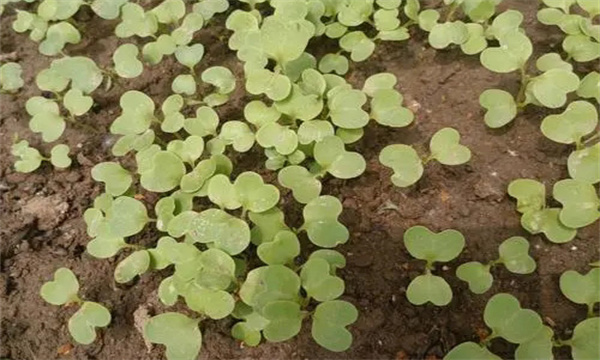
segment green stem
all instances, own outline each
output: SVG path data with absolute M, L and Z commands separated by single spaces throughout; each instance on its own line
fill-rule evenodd
M 583 145 L 587 145 L 588 143 L 600 138 L 600 131 L 592 136 L 586 139 L 582 142 Z
M 530 79 L 526 72 L 526 68 L 527 64 L 524 64 L 520 69 L 520 73 L 521 77 L 520 81 L 521 85 L 516 99 L 518 109 L 522 109 L 527 105 L 525 104 L 526 98 L 526 89 Z
M 594 303 L 589 303 L 591 304 L 587 304 L 588 308 L 588 310 L 587 317 L 590 318 L 595 316 L 594 311 Z
M 446 16 L 445 18 L 445 22 L 449 22 L 453 20 L 455 14 L 459 7 L 459 4 L 456 2 L 454 2 L 450 7 L 449 11 Z
M 553 339 L 552 342 L 554 347 L 558 347 L 571 346 L 571 340 L 565 340 L 557 339 Z
M 480 345 L 482 345 L 486 347 L 488 347 L 491 341 L 492 340 L 499 336 L 494 332 L 496 331 L 492 331 L 492 333 L 482 340 L 481 339 Z

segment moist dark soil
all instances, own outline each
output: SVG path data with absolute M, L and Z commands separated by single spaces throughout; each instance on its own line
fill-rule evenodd
M 487 300 L 499 291 L 514 294 L 524 306 L 537 311 L 560 338 L 569 338 L 574 325 L 586 317 L 586 309 L 563 298 L 558 286 L 559 275 L 568 269 L 587 271 L 587 263 L 598 260 L 599 223 L 580 230 L 575 240 L 563 245 L 552 244 L 542 236 L 531 236 L 521 228 L 514 201 L 506 195 L 507 184 L 514 179 L 525 177 L 543 181 L 549 189 L 555 181 L 567 177 L 566 160 L 571 149 L 543 138 L 538 126 L 546 114 L 538 108 L 529 109 L 503 130 L 491 130 L 484 125 L 478 97 L 483 90 L 497 86 L 515 93 L 519 87 L 517 74 L 496 75 L 481 67 L 477 56 L 464 56 L 457 48 L 439 52 L 429 47 L 423 34 L 414 28 L 411 41 L 381 44 L 367 62 L 352 64 L 346 79 L 359 88 L 367 77 L 378 72 L 391 72 L 399 78 L 398 88 L 417 117 L 413 125 L 403 129 L 388 129 L 371 122 L 363 138 L 351 147 L 365 156 L 368 166 L 360 178 L 345 181 L 330 178 L 324 179 L 324 193 L 338 197 L 345 207 L 341 219 L 351 232 L 350 241 L 339 249 L 348 258 L 348 266 L 340 273 L 347 283 L 344 298 L 357 306 L 361 316 L 350 328 L 355 340 L 350 350 L 339 354 L 326 351 L 312 341 L 308 322 L 298 337 L 285 343 L 264 343 L 256 348 L 244 348 L 228 334 L 233 321 L 202 321 L 203 343 L 200 359 L 438 359 L 459 342 L 476 340 L 486 327 L 481 316 Z M 130 88 L 143 91 L 159 103 L 170 94 L 171 80 L 184 69 L 172 59 L 166 59 L 158 66 L 147 68 L 140 78 L 120 81 L 108 91 L 99 88 L 93 95 L 96 106 L 80 120 L 96 130 L 70 124 L 60 141 L 69 144 L 75 162 L 63 172 L 46 165 L 32 174 L 15 173 L 10 148 L 15 134 L 46 152 L 52 147 L 28 130 L 28 116 L 23 107 L 28 97 L 40 94 L 34 83 L 35 75 L 52 60 L 39 54 L 35 43 L 10 29 L 15 13 L 9 8 L 2 17 L 0 29 L 1 54 L 19 62 L 24 68 L 25 87 L 15 96 L 0 95 L 0 212 L 2 321 L 0 357 L 14 360 L 37 359 L 119 360 L 164 359 L 162 346 L 146 347 L 135 320 L 168 310 L 157 300 L 156 287 L 169 271 L 147 274 L 132 284 L 118 286 L 113 279 L 113 268 L 126 253 L 109 260 L 94 259 L 84 251 L 88 239 L 81 215 L 103 188 L 89 177 L 92 165 L 112 159 L 109 149 L 115 139 L 107 132 L 111 122 L 120 114 L 119 95 Z M 412 306 L 404 295 L 409 282 L 423 270 L 423 264 L 411 258 L 402 243 L 403 231 L 419 223 L 437 231 L 451 227 L 466 235 L 466 248 L 458 259 L 435 271 L 451 283 L 455 297 L 447 307 Z M 458 129 L 474 156 L 467 166 L 451 167 L 429 164 L 420 183 L 408 189 L 395 188 L 390 182 L 390 170 L 381 166 L 376 158 L 384 146 L 395 143 L 413 144 L 424 151 L 433 132 L 448 126 Z M 100 302 L 111 308 L 113 321 L 91 346 L 73 346 L 65 324 L 75 309 L 48 305 L 39 297 L 39 288 L 59 266 L 70 267 L 82 282 L 81 294 L 88 299 Z M 496 258 L 498 245 L 506 238 L 520 235 L 529 239 L 538 270 L 530 275 L 514 275 L 501 268 L 493 269 L 494 285 L 485 295 L 474 295 L 453 275 L 458 264 L 468 261 L 488 261 Z M 112 35 L 116 21 L 104 21 L 82 10 L 75 17 L 85 37 L 80 44 L 66 48 L 69 55 L 87 55 L 105 67 L 110 65 L 113 50 L 123 41 Z M 218 17 L 195 36 L 206 47 L 206 54 L 197 71 L 216 64 L 228 67 L 242 79 L 242 66 L 227 47 L 223 16 Z M 536 22 L 537 1 L 505 1 L 502 8 L 514 8 L 525 13 L 525 27 L 538 53 L 560 51 L 561 33 Z M 254 169 L 273 182 L 273 173 L 263 169 L 264 156 L 259 150 L 233 157 L 237 172 Z M 218 110 L 222 121 L 242 118 L 244 104 L 249 100 L 240 81 L 233 100 Z M 300 222 L 302 208 L 283 190 L 282 206 L 291 225 Z M 495 339 L 491 349 L 504 358 L 512 358 L 515 346 Z M 148 232 L 136 237 L 133 241 L 150 246 L 158 239 L 158 233 Z M 330 43 L 311 43 L 310 51 L 320 55 L 329 48 Z M 571 357 L 567 347 L 554 351 L 559 360 Z M 149 208 L 157 197 L 145 194 Z

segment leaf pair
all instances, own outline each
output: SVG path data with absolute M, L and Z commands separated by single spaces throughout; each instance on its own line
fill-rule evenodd
M 379 156 L 379 161 L 385 166 L 392 168 L 395 171 L 391 178 L 393 184 L 399 187 L 407 187 L 417 182 L 422 176 L 426 161 L 422 160 L 414 149 L 410 146 L 402 144 L 387 145 L 381 152 Z M 460 139 L 460 135 L 454 128 L 444 128 L 435 133 L 430 142 L 430 149 L 431 153 L 428 159 L 434 159 L 445 165 L 458 165 L 463 164 L 469 161 L 471 157 L 471 151 L 465 146 L 459 143 Z
M 2 91 L 9 92 L 15 92 L 23 86 L 24 82 L 22 78 L 22 67 L 18 63 L 12 62 L 8 62 L 0 66 L 0 87 Z
M 69 319 L 68 326 L 69 332 L 76 342 L 86 345 L 91 343 L 95 340 L 97 335 L 95 329 L 98 327 L 105 327 L 111 322 L 111 316 L 109 311 L 103 306 L 94 302 L 82 301 L 78 298 L 79 284 L 77 279 L 70 269 L 64 268 L 60 268 L 55 272 L 53 280 L 45 283 L 41 288 L 40 293 L 43 299 L 47 302 L 54 305 L 64 305 L 73 302 L 80 303 L 81 305 L 78 311 Z
M 261 176 L 252 172 L 246 172 L 239 175 L 232 185 L 227 176 L 220 174 L 213 177 L 210 181 L 208 187 L 208 195 L 210 200 L 221 207 L 230 210 L 234 210 L 242 207 L 246 210 L 258 213 L 266 211 L 276 205 L 279 200 L 279 192 L 275 186 L 269 184 L 265 184 Z
M 346 151 L 342 139 L 336 136 L 327 136 L 315 144 L 313 152 L 314 159 L 322 169 L 337 178 L 344 179 L 348 179 L 356 177 L 363 173 L 366 167 L 366 163 L 364 159 L 359 153 Z
M 68 168 L 72 162 L 68 155 L 70 150 L 68 146 L 63 144 L 55 145 L 51 150 L 50 159 L 44 158 L 37 149 L 30 147 L 28 142 L 25 139 L 11 146 L 11 154 L 19 158 L 15 163 L 15 171 L 27 173 L 36 170 L 44 160 L 49 161 L 57 168 Z
M 411 256 L 427 262 L 427 269 L 431 268 L 434 262 L 447 262 L 452 260 L 458 256 L 464 247 L 465 240 L 461 233 L 455 230 L 446 230 L 439 233 L 435 233 L 423 226 L 414 226 L 405 231 L 404 237 L 404 243 Z M 452 291 L 449 285 L 442 277 L 432 275 L 428 269 L 425 274 L 418 276 L 412 280 L 407 289 L 407 297 L 410 302 L 416 305 L 420 305 L 430 302 L 437 306 L 443 306 L 449 304 L 452 298 Z
M 489 270 L 497 263 L 502 263 L 510 272 L 518 274 L 528 274 L 533 272 L 536 267 L 535 261 L 528 253 L 530 247 L 528 242 L 525 238 L 519 237 L 511 237 L 503 242 L 499 247 L 499 259 L 486 265 L 475 261 L 462 264 L 457 268 L 456 273 L 458 278 L 468 283 L 469 289 L 476 294 L 482 294 L 486 292 L 491 288 L 493 281 L 493 277 Z

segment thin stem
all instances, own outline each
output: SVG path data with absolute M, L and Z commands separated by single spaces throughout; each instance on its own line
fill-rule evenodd
M 445 22 L 449 22 L 453 20 L 455 14 L 459 7 L 459 6 L 458 2 L 454 2 L 451 6 L 445 18 Z
M 586 139 L 581 143 L 584 145 L 586 145 L 591 142 L 597 139 L 600 139 L 600 131 L 592 136 Z
M 521 77 L 520 81 L 521 85 L 517 96 L 516 102 L 519 109 L 523 109 L 526 105 L 525 103 L 526 99 L 526 89 L 530 79 L 526 72 L 526 65 L 528 64 L 524 64 L 520 69 L 520 73 Z
M 595 316 L 594 311 L 594 305 L 593 303 L 589 303 L 588 305 L 587 303 L 588 309 L 587 317 L 590 318 Z

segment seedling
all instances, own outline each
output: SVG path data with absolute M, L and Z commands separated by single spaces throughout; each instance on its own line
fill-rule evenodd
M 469 161 L 471 156 L 471 151 L 465 146 L 459 143 L 460 135 L 454 128 L 444 128 L 435 133 L 430 142 L 430 154 L 425 157 L 421 157 L 411 146 L 402 144 L 389 145 L 384 148 L 379 155 L 379 159 L 382 164 L 393 169 L 394 173 L 391 178 L 393 184 L 399 187 L 407 187 L 416 183 L 423 175 L 425 165 L 432 160 L 436 160 L 442 164 L 451 166 L 463 164 Z
M 426 260 L 426 265 L 424 274 L 419 276 L 412 280 L 407 289 L 406 295 L 409 301 L 416 305 L 422 305 L 429 302 L 437 306 L 444 306 L 450 303 L 452 296 L 452 291 L 449 285 L 442 277 L 434 275 L 430 272 L 434 269 L 434 262 L 448 262 L 456 258 L 463 250 L 465 241 L 463 235 L 459 232 L 455 230 L 445 230 L 439 233 L 435 233 L 423 226 L 414 226 L 405 231 L 404 237 L 404 243 L 407 249 L 412 256 L 420 260 Z
M 600 301 L 600 268 L 594 268 L 584 275 L 580 274 L 574 270 L 570 270 L 563 273 L 560 278 L 560 288 L 562 293 L 571 301 L 578 304 L 587 305 L 588 309 L 588 317 L 594 316 L 594 305 Z
M 54 280 L 45 283 L 40 290 L 41 297 L 47 302 L 53 305 L 66 305 L 75 304 L 79 305 L 79 310 L 69 319 L 68 326 L 69 331 L 74 340 L 79 343 L 85 345 L 91 344 L 97 338 L 96 328 L 108 326 L 111 321 L 111 313 L 101 304 L 80 299 L 78 295 L 79 289 L 79 283 L 72 271 L 66 268 L 60 268 L 54 274 Z
M 456 276 L 460 279 L 468 283 L 470 290 L 476 294 L 482 294 L 486 292 L 491 288 L 493 281 L 493 277 L 490 271 L 492 267 L 502 264 L 511 272 L 517 274 L 529 274 L 535 271 L 536 265 L 535 260 L 528 254 L 529 248 L 529 243 L 525 238 L 516 236 L 505 240 L 499 247 L 499 258 L 486 264 L 474 261 L 465 263 L 459 266 L 456 271 Z
M 560 211 L 559 218 L 561 223 L 571 228 L 577 229 L 591 224 L 600 218 L 600 199 L 597 194 L 596 190 L 593 185 L 581 181 L 570 179 L 564 179 L 554 184 L 553 191 L 553 197 L 564 206 Z
M 15 171 L 26 173 L 32 172 L 39 168 L 43 161 L 47 161 L 57 168 L 68 168 L 72 162 L 68 155 L 69 151 L 69 146 L 62 144 L 55 145 L 51 150 L 49 158 L 42 156 L 38 150 L 29 146 L 29 142 L 25 140 L 22 140 L 17 143 L 13 144 L 11 148 L 11 154 L 19 159 L 14 163 Z
M 543 233 L 551 241 L 555 243 L 563 243 L 571 241 L 576 236 L 577 230 L 567 226 L 558 218 L 561 212 L 561 208 L 550 208 L 546 206 L 546 196 L 544 184 L 534 180 L 528 179 L 518 179 L 513 181 L 509 184 L 508 191 L 509 195 L 517 200 L 517 211 L 523 214 L 521 218 L 521 223 L 522 227 L 532 234 L 536 234 Z

